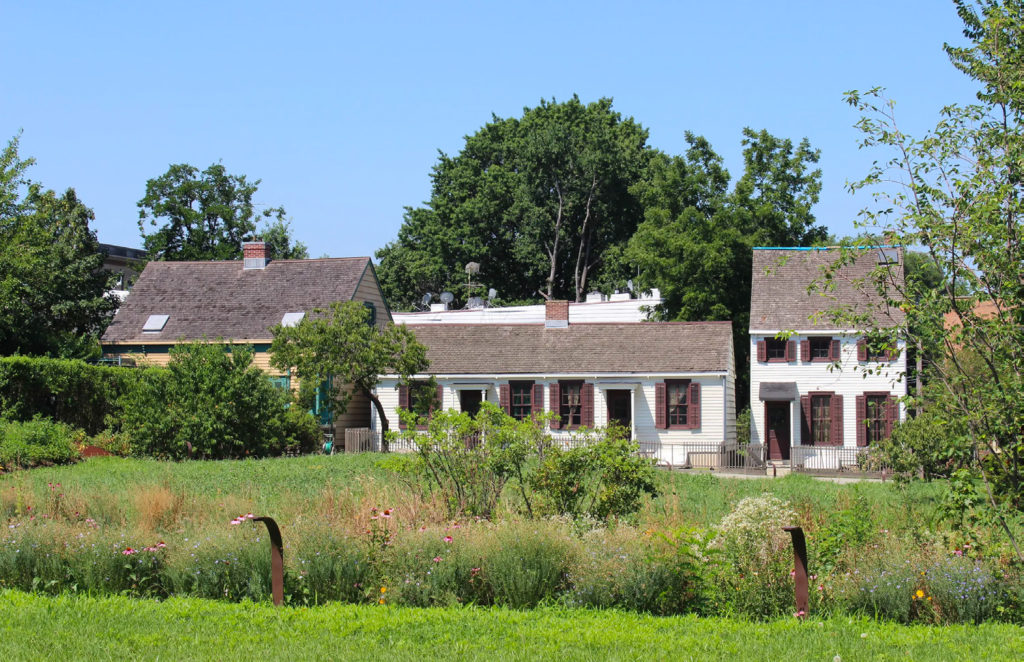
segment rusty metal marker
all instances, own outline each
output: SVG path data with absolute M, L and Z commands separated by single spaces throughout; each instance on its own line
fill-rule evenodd
M 283 544 L 280 530 L 274 519 L 269 517 L 256 517 L 252 521 L 263 522 L 267 527 L 270 539 L 271 551 L 271 566 L 272 594 L 274 605 L 279 607 L 283 602 Z
M 807 614 L 809 602 L 809 591 L 807 565 L 807 554 L 805 537 L 802 528 L 798 526 L 787 526 L 782 528 L 791 534 L 794 552 L 795 584 L 795 599 L 798 618 L 804 618 Z

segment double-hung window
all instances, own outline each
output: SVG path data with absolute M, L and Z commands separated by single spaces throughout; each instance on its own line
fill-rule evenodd
M 534 382 L 530 381 L 513 381 L 509 383 L 510 389 L 510 407 L 509 412 L 512 417 L 518 420 L 525 420 L 530 418 L 533 408 L 533 400 Z
M 582 391 L 583 381 L 559 381 L 559 415 L 562 429 L 568 429 L 579 427 L 583 422 L 582 401 Z
M 689 421 L 689 401 L 688 394 L 689 380 L 666 380 L 666 415 L 669 428 L 687 428 Z

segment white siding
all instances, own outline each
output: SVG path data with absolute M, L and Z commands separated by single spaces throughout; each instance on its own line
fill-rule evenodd
M 656 428 L 654 415 L 655 387 L 664 378 L 621 376 L 602 378 L 575 377 L 594 384 L 594 426 L 601 427 L 608 423 L 606 389 L 633 389 L 633 423 L 634 437 L 641 442 L 656 442 L 661 446 L 693 444 L 715 444 L 735 439 L 734 377 L 731 371 L 728 375 L 717 374 L 679 375 L 671 378 L 691 379 L 701 384 L 701 428 L 693 430 L 665 430 Z M 436 380 L 443 390 L 442 406 L 446 409 L 459 409 L 458 390 L 469 388 L 485 388 L 487 401 L 499 404 L 498 386 L 511 380 L 525 379 L 521 376 L 480 379 L 464 378 L 454 379 L 437 375 Z M 392 429 L 397 429 L 398 383 L 394 376 L 380 379 L 378 394 Z M 534 382 L 544 385 L 544 409 L 551 410 L 550 385 L 559 381 L 555 378 L 534 378 Z M 556 438 L 570 438 L 570 432 L 555 429 L 551 434 Z
M 757 342 L 772 335 L 751 335 L 751 442 L 764 444 L 764 404 L 758 397 L 761 382 L 795 382 L 800 396 L 818 391 L 830 391 L 843 396 L 843 447 L 856 447 L 856 396 L 871 391 L 885 391 L 899 397 L 905 395 L 906 354 L 904 341 L 899 341 L 900 356 L 893 362 L 857 362 L 857 340 L 862 336 L 845 333 L 823 331 L 810 334 L 793 335 L 790 339 L 796 341 L 797 360 L 785 363 L 775 362 L 758 362 L 757 357 Z M 830 363 L 806 363 L 799 360 L 800 342 L 811 336 L 830 336 L 841 341 L 840 365 L 837 367 Z M 792 447 L 801 444 L 801 420 L 800 401 L 791 402 L 790 426 Z M 899 406 L 900 421 L 905 417 L 905 405 L 901 402 Z

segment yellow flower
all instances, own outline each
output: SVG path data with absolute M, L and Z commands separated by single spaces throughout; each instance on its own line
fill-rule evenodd
M 919 598 L 923 598 L 925 594 L 924 594 L 923 590 L 918 589 L 916 592 L 916 597 Z
M 382 598 L 380 599 L 379 599 L 378 603 L 382 605 L 385 604 L 385 600 L 386 599 Z
M 386 593 L 387 589 L 387 587 L 382 586 L 380 590 L 380 591 L 382 594 Z

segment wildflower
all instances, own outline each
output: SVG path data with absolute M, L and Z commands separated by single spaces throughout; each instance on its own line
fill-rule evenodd
M 791 578 L 794 578 L 796 574 L 796 570 L 794 569 L 795 570 L 791 570 L 790 575 Z
M 382 604 L 381 605 L 385 604 L 385 600 L 383 597 L 379 599 L 378 604 Z
M 242 521 L 236 518 L 234 519 L 232 519 L 230 523 L 232 525 L 239 525 L 241 522 Z
M 159 549 L 165 548 L 167 546 L 166 545 L 163 541 L 159 541 L 156 546 Z
M 806 616 L 806 612 L 804 610 L 800 610 L 795 613 L 794 612 L 794 617 L 798 618 L 802 618 Z
M 381 516 L 385 518 L 390 518 L 392 514 L 392 509 L 388 508 L 390 509 L 386 509 L 383 511 Z
M 449 543 L 453 542 L 453 537 L 449 535 L 444 537 L 443 540 L 445 543 Z
M 923 590 L 919 589 L 918 589 L 915 594 L 917 598 L 923 598 L 925 594 L 924 594 Z
M 861 633 L 860 637 L 863 639 L 866 639 L 867 637 L 867 633 Z
M 438 556 L 436 556 L 433 558 L 433 562 L 438 563 L 442 561 L 442 557 Z
M 475 576 L 480 573 L 481 568 L 477 567 L 473 568 L 471 568 L 471 576 Z
M 387 587 L 386 586 L 382 586 L 380 589 L 381 594 L 382 594 L 386 593 L 387 589 Z
M 124 555 L 131 555 L 137 553 L 135 552 L 137 551 L 130 547 L 127 547 L 126 549 L 122 551 L 123 556 Z

